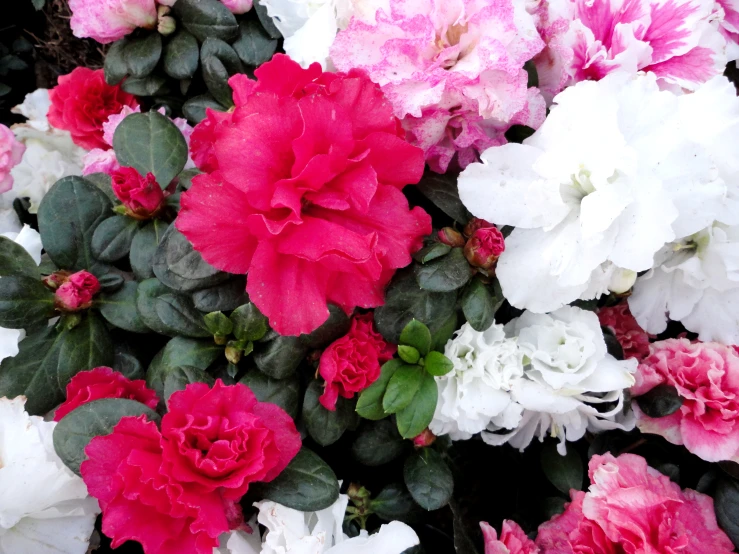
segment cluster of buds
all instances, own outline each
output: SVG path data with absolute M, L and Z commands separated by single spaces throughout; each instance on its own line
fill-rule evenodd
M 64 271 L 60 271 L 47 276 L 43 281 L 46 286 L 55 292 L 55 308 L 61 312 L 77 312 L 91 307 L 94 295 L 100 291 L 100 284 L 97 278 L 87 271 L 80 271 L 75 273 L 71 273 Z
M 111 174 L 113 192 L 122 203 L 121 211 L 134 219 L 143 220 L 149 219 L 157 215 L 163 206 L 165 197 L 164 193 L 153 174 L 149 172 L 144 178 L 136 169 L 128 167 L 122 167 Z
M 170 6 L 160 5 L 157 11 L 158 20 L 157 25 L 157 30 L 161 35 L 166 36 L 172 34 L 176 29 L 176 21 L 170 14 L 171 10 Z
M 472 218 L 461 233 L 452 227 L 445 227 L 439 231 L 438 237 L 441 242 L 452 247 L 463 247 L 465 256 L 471 266 L 488 272 L 492 271 L 498 259 L 505 249 L 505 243 L 503 235 L 493 224 L 478 218 Z

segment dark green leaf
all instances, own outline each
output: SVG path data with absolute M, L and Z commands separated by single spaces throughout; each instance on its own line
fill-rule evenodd
M 84 176 L 85 180 L 94 185 L 103 192 L 113 205 L 120 203 L 120 202 L 115 195 L 112 189 L 112 180 L 110 175 L 103 173 L 95 173 Z
M 268 329 L 267 319 L 258 309 L 253 303 L 250 302 L 235 309 L 231 314 L 230 319 L 233 324 L 233 334 L 239 341 L 257 341 L 264 337 Z
M 300 402 L 300 381 L 298 376 L 293 376 L 280 380 L 274 379 L 257 370 L 251 370 L 245 374 L 240 381 L 250 388 L 260 402 L 267 402 L 275 404 L 282 408 L 295 420 L 299 412 Z
M 158 318 L 171 330 L 177 335 L 195 338 L 203 338 L 211 336 L 203 320 L 203 314 L 197 310 L 195 308 L 190 297 L 173 293 L 159 295 L 155 301 L 155 307 Z
M 109 293 L 113 293 L 121 289 L 125 281 L 122 275 L 117 273 L 109 273 L 99 278 L 100 288 L 102 292 Z
M 457 316 L 456 312 L 452 312 L 445 321 L 440 324 L 437 324 L 435 329 L 432 333 L 432 349 L 438 351 L 443 351 L 447 342 L 451 339 L 457 329 Z
M 329 466 L 317 455 L 311 451 L 303 447 L 281 474 L 262 489 L 262 497 L 299 511 L 311 512 L 325 509 L 335 502 L 339 494 L 339 484 L 336 476 Z
M 202 121 L 206 116 L 206 110 L 209 108 L 219 112 L 225 112 L 227 109 L 219 103 L 209 94 L 204 94 L 192 98 L 186 101 L 183 106 L 183 113 L 190 123 L 194 125 Z
M 228 83 L 230 76 L 243 71 L 239 57 L 232 47 L 222 40 L 211 38 L 207 38 L 203 44 L 200 52 L 203 79 L 211 95 L 222 105 L 228 107 L 233 106 L 232 90 Z
M 32 0 L 33 5 L 36 10 L 39 11 L 43 9 L 46 3 L 46 0 Z
M 549 442 L 542 450 L 540 459 L 540 463 L 543 471 L 548 480 L 559 490 L 563 493 L 569 496 L 570 489 L 581 490 L 584 475 L 583 462 L 576 450 L 572 447 L 568 448 L 566 456 L 561 456 L 558 452 L 555 443 Z
M 260 0 L 254 0 L 254 9 L 262 26 L 270 37 L 274 39 L 279 39 L 283 37 L 275 25 L 271 17 L 268 15 L 266 7 L 262 5 Z
M 422 264 L 424 264 L 444 256 L 448 254 L 451 250 L 451 246 L 439 242 L 435 242 L 417 251 L 413 256 L 414 260 Z
M 183 170 L 188 158 L 188 147 L 183 135 L 171 120 L 155 111 L 144 113 L 135 113 L 126 117 L 116 129 L 113 142 L 118 161 L 123 166 L 135 168 L 142 176 L 152 172 L 163 189 Z
M 199 61 L 199 47 L 197 41 L 193 35 L 184 29 L 180 29 L 169 41 L 164 50 L 164 70 L 171 77 L 177 79 L 188 79 L 192 78 L 197 70 Z
M 128 39 L 128 43 L 125 48 L 123 55 L 129 74 L 137 78 L 142 78 L 148 76 L 154 69 L 160 60 L 162 53 L 162 39 L 160 33 L 153 31 L 146 35 Z
M 390 414 L 398 412 L 410 404 L 416 393 L 419 389 L 425 373 L 418 365 L 402 365 L 389 380 L 382 402 L 383 409 L 386 414 Z
M 502 304 L 504 300 L 502 296 L 498 298 L 491 293 L 488 287 L 482 282 L 480 278 L 475 277 L 466 288 L 462 296 L 462 309 L 465 317 L 474 330 L 481 332 L 487 330 L 493 323 L 495 314 Z
M 550 519 L 556 515 L 560 514 L 564 512 L 565 504 L 569 501 L 561 497 L 548 497 L 542 500 L 542 510 L 546 520 Z
M 207 263 L 198 252 L 194 250 L 187 238 L 178 231 L 172 224 L 165 233 L 154 257 L 153 270 L 156 277 L 166 285 L 175 290 L 187 292 L 209 287 L 223 282 L 229 279 L 229 274 L 219 271 Z
M 192 295 L 195 307 L 199 310 L 204 312 L 223 311 L 230 311 L 249 301 L 248 296 L 245 291 L 245 282 L 243 278 L 234 278 L 222 284 L 194 292 Z
M 448 504 L 452 496 L 454 485 L 452 474 L 442 457 L 437 451 L 430 448 L 424 448 L 413 453 L 406 461 L 404 467 L 404 481 L 414 500 L 423 508 L 429 511 L 438 509 Z
M 351 320 L 341 308 L 333 305 L 329 305 L 329 316 L 325 323 L 308 335 L 301 335 L 301 339 L 310 349 L 320 349 L 324 348 L 337 339 L 348 333 L 351 325 Z
M 201 42 L 210 37 L 218 38 L 225 41 L 231 41 L 237 37 L 239 28 L 235 17 L 219 0 L 179 0 L 174 6 L 174 13 L 187 30 L 195 36 Z
M 450 500 L 453 522 L 454 546 L 456 554 L 478 554 L 475 544 L 467 530 L 467 526 L 465 524 L 465 520 L 462 516 L 460 508 L 454 500 Z
M 168 400 L 172 393 L 185 389 L 188 384 L 195 383 L 205 383 L 211 386 L 215 383 L 215 379 L 203 370 L 199 368 L 191 366 L 179 366 L 168 369 L 164 373 L 164 395 L 163 400 Z
M 157 312 L 156 305 L 156 301 L 159 296 L 170 294 L 172 291 L 157 279 L 151 278 L 140 282 L 137 289 L 136 305 L 141 319 L 145 325 L 155 332 L 162 334 L 175 336 L 177 333 L 162 321 Z
M 2 97 L 8 94 L 12 91 L 11 87 L 4 83 L 0 82 L 0 97 Z
M 720 527 L 724 530 L 731 540 L 735 547 L 739 548 L 739 482 L 733 479 L 724 478 L 719 481 L 714 498 L 716 516 Z
M 454 291 L 465 285 L 472 275 L 472 271 L 464 255 L 462 248 L 453 248 L 448 255 L 424 265 L 414 267 L 418 285 L 423 289 L 434 292 L 445 292 Z
M 128 75 L 128 67 L 124 55 L 128 41 L 124 38 L 113 43 L 106 54 L 104 64 L 104 73 L 106 82 L 110 85 L 117 85 Z
M 251 20 L 247 20 L 240 23 L 240 32 L 239 37 L 233 44 L 233 48 L 236 52 L 243 63 L 249 66 L 256 67 L 270 60 L 276 51 L 278 43 L 278 41 L 270 37 L 264 29 L 257 21 Z
M 54 294 L 46 288 L 38 278 L 21 275 L 17 276 L 8 276 L 0 278 L 0 327 L 15 329 L 27 328 L 44 322 L 53 314 Z
M 92 250 L 97 259 L 107 262 L 114 262 L 124 257 L 129 254 L 132 242 L 139 228 L 139 222 L 134 219 L 121 215 L 117 215 L 101 222 L 94 231 L 91 243 Z
M 80 466 L 87 458 L 84 450 L 93 438 L 111 433 L 122 417 L 146 415 L 149 420 L 159 422 L 159 415 L 145 405 L 136 401 L 122 398 L 108 398 L 90 402 L 82 405 L 66 415 L 55 427 L 53 433 L 53 439 L 54 449 L 66 466 L 76 474 L 80 475 Z
M 142 320 L 137 308 L 137 295 L 138 283 L 130 281 L 123 284 L 122 288 L 113 293 L 103 293 L 96 300 L 95 304 L 104 318 L 111 324 L 119 328 L 136 333 L 146 333 L 150 331 L 148 327 Z
M 122 85 L 122 89 L 126 92 L 138 96 L 151 96 L 167 94 L 169 91 L 166 78 L 163 76 L 155 73 L 142 78 L 138 78 L 130 77 L 125 80 Z
M 384 488 L 377 497 L 371 500 L 370 505 L 370 509 L 379 517 L 387 521 L 408 521 L 414 518 L 414 512 L 418 509 L 412 497 L 406 488 L 402 483 L 391 483 Z
M 379 378 L 360 394 L 356 408 L 357 413 L 363 418 L 371 420 L 381 420 L 387 416 L 383 407 L 383 399 L 389 382 L 394 375 L 400 368 L 405 366 L 404 361 L 397 359 L 393 359 L 382 365 L 381 374 Z
M 278 336 L 277 338 L 261 345 L 254 353 L 254 360 L 257 366 L 262 372 L 271 377 L 277 379 L 284 379 L 294 374 L 300 364 L 305 358 L 308 352 L 308 348 L 302 343 L 298 337 L 282 336 Z
M 640 409 L 649 417 L 658 418 L 668 416 L 676 412 L 682 405 L 683 399 L 678 393 L 676 388 L 667 384 L 662 384 L 655 387 L 645 394 L 635 398 Z
M 131 244 L 129 257 L 132 270 L 138 280 L 144 280 L 154 277 L 153 266 L 154 258 L 158 247 L 169 225 L 163 221 L 155 219 L 144 226 L 137 231 Z
M 402 454 L 408 444 L 400 436 L 394 423 L 391 419 L 381 419 L 383 420 L 365 422 L 352 446 L 352 455 L 361 463 L 368 466 L 379 466 L 390 462 Z
M 178 177 L 178 183 L 179 187 L 185 190 L 189 190 L 192 185 L 192 179 L 198 175 L 203 173 L 197 169 L 185 169 Z
M 156 355 L 149 366 L 147 373 L 147 385 L 157 392 L 158 396 L 162 398 L 164 394 L 164 382 L 167 373 L 177 367 L 190 366 L 205 370 L 217 359 L 223 355 L 223 347 L 215 345 L 212 340 L 197 340 L 180 337 L 175 337 Z
M 93 234 L 98 225 L 107 218 L 113 215 L 112 206 L 106 195 L 95 186 L 82 178 L 73 176 L 64 178 L 57 182 L 43 198 L 38 211 L 39 228 L 44 249 L 54 263 L 60 268 L 70 270 L 86 270 L 99 274 L 103 266 L 96 261 L 93 254 L 91 244 Z
M 431 376 L 443 376 L 450 372 L 453 368 L 453 363 L 443 354 L 432 350 L 425 358 L 424 368 Z
M 427 169 L 418 185 L 420 192 L 435 204 L 435 205 L 460 224 L 464 225 L 470 220 L 472 216 L 462 203 L 459 197 L 457 186 L 457 175 L 453 173 L 439 174 Z
M 302 410 L 302 418 L 309 434 L 320 446 L 327 446 L 334 443 L 340 439 L 344 432 L 348 429 L 354 418 L 354 407 L 352 401 L 339 397 L 334 411 L 327 410 L 319 403 L 319 398 L 323 392 L 323 386 L 319 381 L 313 380 L 306 390 Z
M 413 318 L 405 327 L 401 333 L 399 341 L 401 345 L 408 345 L 413 347 L 419 352 L 421 356 L 426 356 L 431 349 L 432 341 L 431 333 L 425 324 Z
M 128 378 L 133 380 L 145 378 L 145 370 L 132 348 L 127 342 L 116 341 L 114 349 L 114 359 L 111 367 Z
M 11 276 L 25 276 L 34 279 L 39 279 L 41 274 L 35 261 L 23 246 L 6 237 L 0 236 L 0 277 Z
M 425 430 L 432 421 L 437 402 L 437 386 L 434 377 L 423 371 L 421 384 L 411 402 L 403 409 L 396 414 L 396 420 L 399 432 L 403 438 L 411 439 L 415 437 Z
M 421 357 L 418 350 L 412 346 L 402 344 L 398 346 L 398 355 L 401 359 L 407 363 L 412 364 L 418 364 Z

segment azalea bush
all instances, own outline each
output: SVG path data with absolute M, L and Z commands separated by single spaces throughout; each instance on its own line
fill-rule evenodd
M 82 554 L 115 550 L 148 554 L 574 554 L 733 554 L 739 545 L 739 309 L 739 97 L 723 71 L 738 58 L 739 8 L 729 1 L 502 0 L 476 1 L 70 0 L 72 32 L 106 46 L 104 69 L 79 67 L 12 109 L 26 121 L 0 131 L 0 554 Z

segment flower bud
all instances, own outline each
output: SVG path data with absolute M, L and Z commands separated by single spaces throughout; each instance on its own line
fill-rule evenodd
M 100 285 L 97 279 L 91 274 L 85 271 L 81 271 L 69 276 L 68 280 L 59 286 L 55 292 L 55 306 L 59 311 L 68 312 L 74 312 L 89 308 L 92 304 L 93 297 L 100 289 Z
M 60 271 L 49 275 L 43 278 L 42 281 L 46 287 L 52 290 L 56 290 L 57 289 L 68 280 L 70 273 L 66 271 Z
M 225 348 L 225 355 L 228 361 L 232 364 L 237 365 L 241 361 L 243 354 L 243 350 L 239 348 L 230 345 Z
M 160 34 L 164 36 L 167 36 L 173 33 L 176 29 L 176 21 L 173 17 L 169 16 L 161 16 L 158 20 L 158 24 L 157 29 Z
M 461 233 L 451 227 L 444 227 L 439 231 L 438 236 L 439 241 L 449 246 L 454 247 L 461 247 L 465 245 L 465 240 Z
M 494 227 L 478 228 L 465 245 L 464 252 L 465 256 L 471 265 L 486 270 L 492 269 L 499 257 L 505 249 L 504 237 L 497 228 Z
M 479 218 L 473 217 L 464 228 L 464 235 L 468 238 L 472 237 L 477 230 L 483 228 L 489 228 L 495 226 L 491 223 Z
M 637 272 L 625 269 L 619 268 L 614 271 L 609 283 L 608 289 L 615 294 L 623 294 L 629 291 L 635 283 L 637 276 Z
M 427 428 L 420 434 L 413 439 L 413 443 L 416 448 L 422 448 L 427 447 L 433 444 L 436 440 L 436 436 Z
M 148 219 L 154 216 L 160 209 L 164 200 L 164 193 L 151 172 L 143 178 L 134 168 L 123 167 L 111 174 L 113 192 L 126 208 L 128 215 L 137 219 Z

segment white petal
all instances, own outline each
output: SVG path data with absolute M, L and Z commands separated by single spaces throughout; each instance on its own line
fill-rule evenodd
M 377 533 L 371 535 L 355 537 L 344 541 L 340 544 L 327 550 L 325 554 L 400 554 L 409 548 L 419 544 L 419 540 L 415 532 L 407 525 L 397 520 L 385 525 L 382 525 Z

